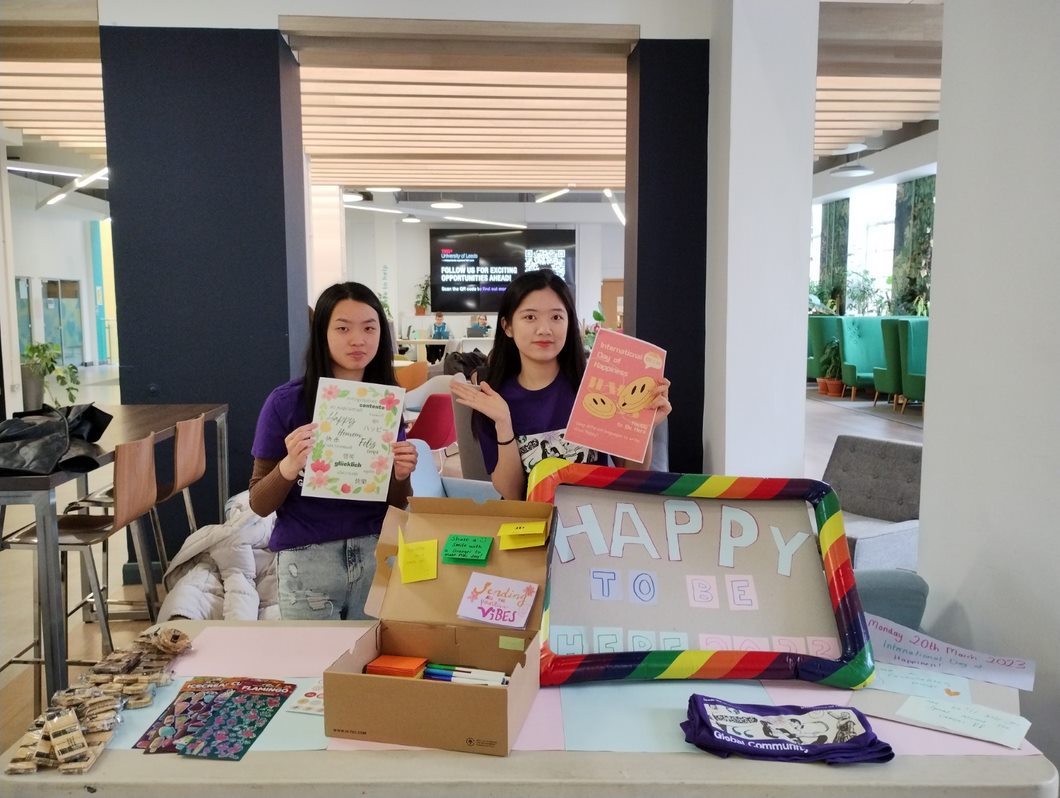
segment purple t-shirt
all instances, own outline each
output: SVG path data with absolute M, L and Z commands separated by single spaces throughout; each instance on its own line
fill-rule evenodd
M 596 464 L 603 459 L 597 451 L 566 442 L 563 434 L 576 397 L 576 390 L 561 373 L 546 387 L 539 390 L 529 390 L 519 385 L 517 376 L 511 377 L 502 384 L 498 391 L 508 404 L 525 474 L 540 461 L 548 457 L 558 457 L 572 462 Z M 477 414 L 474 418 L 487 474 L 496 469 L 498 456 L 495 424 Z
M 385 501 L 360 501 L 302 496 L 301 491 L 304 470 L 279 508 L 269 547 L 273 552 L 318 543 L 340 540 L 379 533 L 388 506 Z M 252 450 L 253 457 L 268 460 L 279 460 L 286 456 L 287 451 L 284 439 L 292 430 L 311 421 L 302 401 L 302 378 L 280 386 L 271 392 L 264 404 L 258 419 Z M 399 428 L 398 440 L 405 440 L 405 430 L 403 422 Z

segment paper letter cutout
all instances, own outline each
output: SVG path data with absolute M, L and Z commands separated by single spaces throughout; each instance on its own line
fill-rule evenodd
M 688 637 L 687 633 L 667 631 L 659 633 L 659 643 L 658 650 L 665 651 L 673 650 L 680 651 L 688 650 Z
M 651 538 L 638 513 L 634 504 L 625 502 L 617 502 L 615 508 L 615 513 L 610 553 L 612 557 L 619 558 L 623 557 L 624 547 L 629 544 L 635 544 L 643 546 L 646 552 L 654 559 L 660 559 L 660 556 Z M 634 528 L 636 534 L 632 536 L 622 535 L 623 517 L 628 517 Z
M 758 610 L 758 602 L 753 575 L 725 575 L 726 588 L 730 610 Z
M 689 606 L 694 607 L 712 609 L 720 609 L 720 599 L 717 586 L 717 578 L 712 575 L 686 575 L 686 583 L 688 592 Z
M 839 642 L 835 638 L 827 637 L 807 637 L 807 650 L 809 654 L 828 659 L 838 659 L 841 655 L 841 650 Z
M 770 526 L 772 536 L 778 551 L 778 574 L 785 576 L 791 576 L 791 569 L 792 557 L 801 545 L 809 538 L 809 534 L 804 532 L 797 532 L 786 544 L 778 527 Z
M 622 588 L 616 571 L 601 569 L 592 569 L 591 574 L 591 600 L 601 600 L 616 601 L 622 599 Z
M 579 655 L 590 653 L 586 645 L 587 639 L 584 627 L 564 626 L 552 626 L 549 635 L 549 644 L 555 654 L 560 655 Z
M 733 641 L 733 650 L 746 651 L 766 651 L 770 650 L 770 644 L 769 639 L 765 637 L 743 636 L 734 636 Z
M 703 527 L 702 512 L 699 506 L 694 501 L 670 499 L 663 503 L 664 508 L 668 555 L 669 561 L 681 561 L 679 535 L 699 533 Z M 687 521 L 682 523 L 678 520 L 679 514 L 687 516 Z
M 569 527 L 565 526 L 557 513 L 556 522 L 556 539 L 555 546 L 561 562 L 565 563 L 574 559 L 574 555 L 568 538 L 578 534 L 585 533 L 589 541 L 593 554 L 599 556 L 609 552 L 592 505 L 583 505 L 578 507 L 579 518 L 581 523 Z
M 807 652 L 805 639 L 801 637 L 781 636 L 773 636 L 772 640 L 773 644 L 773 648 L 775 651 L 805 654 Z
M 630 588 L 629 592 L 630 600 L 636 604 L 656 604 L 658 600 L 657 579 L 654 573 L 642 571 L 632 571 L 630 575 Z
M 631 651 L 647 651 L 656 650 L 655 639 L 655 631 L 632 630 L 628 630 L 628 645 L 626 650 Z
M 708 651 L 716 651 L 733 650 L 733 644 L 732 637 L 728 635 L 705 633 L 699 634 L 699 650 Z
M 734 548 L 745 548 L 753 544 L 758 539 L 758 526 L 752 515 L 745 510 L 723 504 L 721 515 L 721 526 L 719 560 L 719 566 L 726 567 L 734 567 Z M 733 532 L 734 524 L 740 527 L 741 533 L 738 537 L 734 537 Z
M 616 653 L 622 650 L 622 646 L 624 642 L 623 629 L 620 627 L 595 627 L 593 630 L 594 653 Z

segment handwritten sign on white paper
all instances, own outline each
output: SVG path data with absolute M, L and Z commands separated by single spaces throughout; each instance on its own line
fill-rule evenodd
M 910 696 L 896 712 L 899 719 L 905 718 L 917 724 L 926 724 L 963 736 L 994 742 L 1012 748 L 1019 748 L 1031 724 L 1026 718 L 976 704 L 962 704 L 950 702 L 936 701 L 918 696 Z
M 305 468 L 301 495 L 369 501 L 386 501 L 393 462 L 393 446 L 398 434 L 404 388 L 329 378 L 320 378 L 313 417 L 317 425 L 314 444 Z
M 496 576 L 477 572 L 472 572 L 457 612 L 458 617 L 481 622 L 521 629 L 525 627 L 538 588 L 536 584 Z
M 1033 690 L 1035 665 L 1033 660 L 1015 657 L 991 655 L 959 647 L 936 639 L 917 631 L 877 616 L 865 614 L 866 621 L 876 663 L 889 663 L 961 676 L 971 679 L 1015 687 L 1024 690 Z
M 971 686 L 968 679 L 950 674 L 913 668 L 886 663 L 876 662 L 875 667 L 875 677 L 868 689 L 874 689 L 943 701 L 948 701 L 967 704 L 972 703 Z

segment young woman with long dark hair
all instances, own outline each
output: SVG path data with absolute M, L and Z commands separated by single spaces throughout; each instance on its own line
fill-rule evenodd
M 525 499 L 527 476 L 532 466 L 546 457 L 559 457 L 576 462 L 596 463 L 605 460 L 601 453 L 568 443 L 563 436 L 586 364 L 571 293 L 565 281 L 550 270 L 525 272 L 510 283 L 502 298 L 493 348 L 489 356 L 485 375 L 477 386 L 453 381 L 452 390 L 455 400 L 475 410 L 473 420 L 487 470 L 494 486 L 505 499 Z M 656 389 L 654 397 L 646 409 L 654 409 L 656 426 L 670 413 L 669 380 L 663 379 Z M 652 452 L 650 442 L 643 464 L 614 458 L 617 465 L 632 469 L 647 470 Z
M 411 492 L 409 477 L 417 462 L 416 449 L 405 440 L 404 423 L 393 446 L 394 464 L 386 503 L 301 496 L 302 477 L 314 440 L 315 425 L 311 422 L 319 379 L 329 377 L 396 386 L 392 359 L 394 346 L 381 302 L 371 290 L 356 282 L 332 285 L 320 295 L 313 313 L 304 376 L 275 388 L 267 398 L 259 416 L 253 447 L 254 465 L 250 485 L 250 506 L 261 517 L 277 512 L 269 547 L 278 553 L 279 606 L 284 619 L 315 620 L 364 618 L 363 606 L 375 572 L 375 548 L 387 505 L 404 506 Z

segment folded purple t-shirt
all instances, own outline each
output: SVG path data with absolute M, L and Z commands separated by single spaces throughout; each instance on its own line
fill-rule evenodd
M 809 707 L 736 704 L 694 693 L 689 699 L 688 720 L 681 723 L 687 741 L 706 751 L 725 757 L 735 753 L 746 757 L 779 761 L 823 761 L 829 764 L 890 761 L 894 756 L 890 746 L 877 738 L 864 715 L 855 708 L 837 705 L 822 705 Z

